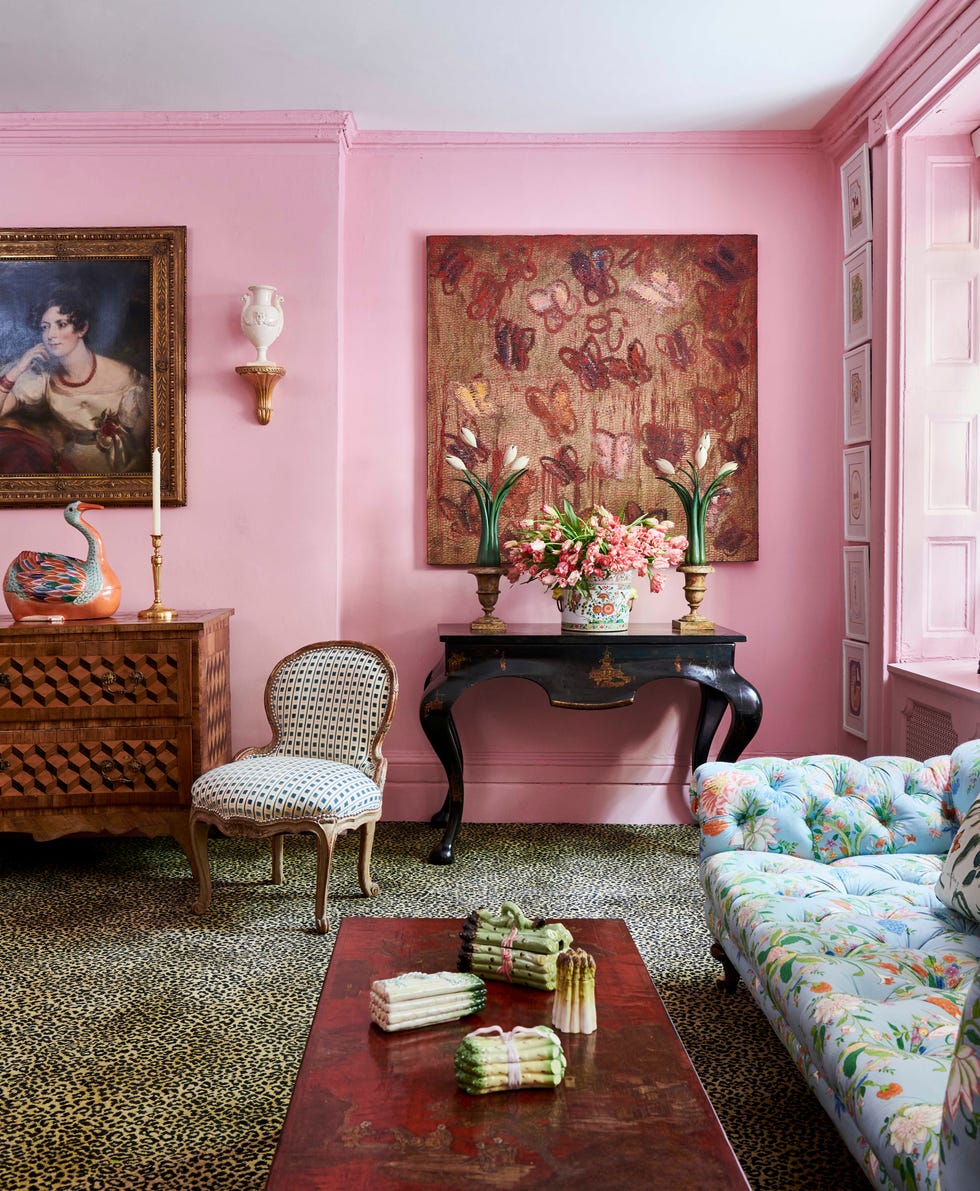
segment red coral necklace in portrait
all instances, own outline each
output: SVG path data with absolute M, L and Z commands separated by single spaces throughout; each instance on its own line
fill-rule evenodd
M 82 381 L 72 381 L 68 380 L 63 371 L 59 371 L 59 383 L 70 388 L 77 388 L 82 387 L 91 382 L 95 375 L 97 364 L 97 356 L 92 352 L 92 362 L 91 369 L 88 375 Z

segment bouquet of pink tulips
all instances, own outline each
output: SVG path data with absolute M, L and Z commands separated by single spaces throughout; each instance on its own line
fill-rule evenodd
M 630 522 L 625 522 L 602 506 L 597 506 L 584 516 L 579 516 L 567 500 L 560 511 L 546 504 L 539 517 L 522 519 L 517 537 L 502 546 L 510 582 L 537 580 L 549 589 L 574 588 L 586 596 L 591 584 L 612 574 L 634 573 L 648 579 L 652 593 L 660 591 L 663 584 L 660 571 L 681 563 L 687 544 L 686 537 L 672 534 L 674 523 L 643 515 Z

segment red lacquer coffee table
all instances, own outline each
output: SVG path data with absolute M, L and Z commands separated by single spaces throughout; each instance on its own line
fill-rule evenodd
M 532 1188 L 598 1188 L 747 1189 L 749 1185 L 623 920 L 564 920 L 575 942 L 595 956 L 598 1030 L 590 1036 L 561 1034 L 568 1065 L 563 1083 L 554 1090 L 527 1089 L 472 1097 L 456 1088 L 452 1056 L 465 1033 L 480 1027 L 551 1024 L 552 994 L 488 980 L 486 1009 L 456 1022 L 388 1035 L 370 1023 L 370 982 L 406 971 L 454 970 L 463 919 L 345 919 L 341 925 L 267 1185 L 270 1191 L 311 1191 L 437 1187 Z

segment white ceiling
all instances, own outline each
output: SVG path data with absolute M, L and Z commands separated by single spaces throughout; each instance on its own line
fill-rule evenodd
M 6 0 L 0 29 L 0 110 L 9 112 L 351 110 L 360 129 L 573 133 L 812 128 L 924 4 L 918 0 L 245 0 Z

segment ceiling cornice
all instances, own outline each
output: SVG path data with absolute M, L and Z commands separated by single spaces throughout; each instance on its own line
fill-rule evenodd
M 822 147 L 835 157 L 844 157 L 856 141 L 872 140 L 906 120 L 969 58 L 979 56 L 977 32 L 980 27 L 980 4 L 975 0 L 933 0 L 932 4 L 923 9 L 868 68 L 861 77 L 816 125 L 814 130 Z
M 701 152 L 715 150 L 808 151 L 821 147 L 815 131 L 762 130 L 758 131 L 701 131 L 661 133 L 649 132 L 602 134 L 519 133 L 358 130 L 353 141 L 353 148 L 415 151 L 419 149 L 512 148 L 526 147 L 546 149 L 577 148 L 647 149 Z
M 352 143 L 357 131 L 351 114 L 343 111 L 302 111 L 215 112 L 173 112 L 17 113 L 0 115 L 0 149 L 56 144 L 71 146 L 143 146 L 185 144 L 296 144 L 337 143 L 346 148 Z

